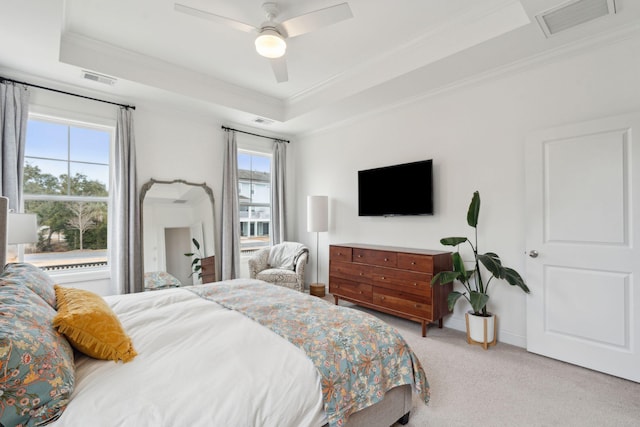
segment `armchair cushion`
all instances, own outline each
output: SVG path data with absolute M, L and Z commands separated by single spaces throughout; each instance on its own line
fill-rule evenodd
M 286 283 L 295 285 L 297 282 L 297 276 L 291 270 L 274 268 L 275 269 L 267 269 L 260 272 L 256 275 L 257 279 L 272 283 Z

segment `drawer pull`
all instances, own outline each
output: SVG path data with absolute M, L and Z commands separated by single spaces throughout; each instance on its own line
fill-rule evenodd
M 362 258 L 362 254 L 361 256 L 359 253 L 358 258 Z
M 382 295 L 381 300 L 384 300 L 386 298 L 383 296 Z
M 361 276 L 363 276 L 363 273 L 361 272 L 358 274 Z
M 420 305 L 419 304 L 415 304 L 415 308 L 420 308 Z
M 384 258 L 385 263 L 386 262 L 390 260 L 388 258 Z
M 341 256 L 343 254 L 340 252 L 338 252 L 338 256 Z
M 415 286 L 418 286 L 418 284 L 416 283 L 412 284 Z
M 359 291 L 360 294 L 363 294 L 363 291 Z
M 381 280 L 385 280 L 385 277 L 383 276 L 381 276 Z
M 417 262 L 413 261 L 412 260 L 411 265 L 416 265 L 416 263 Z

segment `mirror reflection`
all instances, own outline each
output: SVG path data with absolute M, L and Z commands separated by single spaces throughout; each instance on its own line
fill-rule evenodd
M 214 203 L 212 189 L 205 184 L 195 184 L 183 180 L 161 181 L 152 179 L 144 185 L 141 191 L 141 199 L 145 285 L 146 290 L 193 285 L 215 281 L 215 262 Z M 195 257 L 202 259 L 192 266 Z M 194 257 L 187 257 L 184 253 L 194 253 Z M 193 238 L 198 242 L 199 248 L 193 243 Z M 194 266 L 201 266 L 195 273 Z

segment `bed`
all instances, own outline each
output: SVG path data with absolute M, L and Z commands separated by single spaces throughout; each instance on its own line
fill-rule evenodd
M 71 347 L 84 348 L 56 321 L 69 303 L 60 299 L 61 293 L 71 290 L 54 285 L 50 277 L 41 270 L 28 264 L 9 264 L 0 276 L 0 422 L 5 425 L 48 425 L 53 427 L 98 426 L 314 426 L 388 426 L 397 421 L 407 423 L 412 403 L 412 388 L 426 404 L 429 398 L 429 386 L 419 360 L 396 331 L 377 318 L 353 309 L 336 306 L 318 298 L 256 280 L 243 279 L 102 298 L 94 295 L 107 309 L 125 333 L 130 347 L 115 358 L 130 361 L 101 360 L 84 355 Z

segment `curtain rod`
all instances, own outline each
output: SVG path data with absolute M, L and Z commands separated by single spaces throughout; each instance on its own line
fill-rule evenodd
M 29 83 L 16 80 L 0 76 L 0 81 L 6 81 L 24 85 L 59 93 L 63 94 L 91 100 L 110 104 L 115 105 L 134 110 L 137 108 L 134 106 L 113 102 L 99 99 L 87 96 L 77 94 L 56 89 L 46 87 Z
M 290 141 L 288 140 L 283 139 L 279 138 L 271 137 L 266 136 L 253 133 L 240 130 L 224 126 L 221 126 L 222 129 L 226 131 L 233 131 L 250 135 L 265 138 L 283 142 L 290 143 Z

